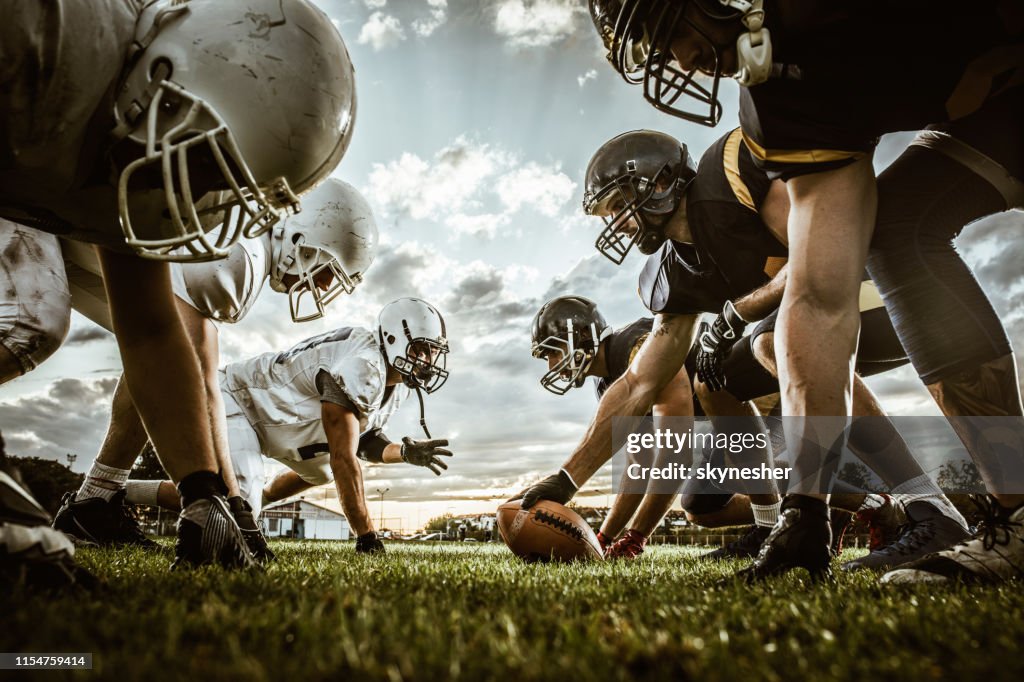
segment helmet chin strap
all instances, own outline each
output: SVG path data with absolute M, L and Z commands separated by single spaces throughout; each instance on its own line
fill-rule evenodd
M 418 399 L 420 412 L 420 417 L 419 422 L 427 439 L 431 439 L 432 437 L 426 423 L 425 416 L 425 411 L 424 400 L 422 394 L 422 390 L 417 383 L 414 387 Z
M 772 46 L 768 29 L 763 28 L 764 18 L 763 0 L 719 0 L 724 5 L 738 10 L 743 13 L 741 21 L 747 30 L 738 37 L 736 46 L 738 63 L 738 69 L 734 79 L 742 86 L 748 87 L 765 82 L 769 78 L 772 64 Z

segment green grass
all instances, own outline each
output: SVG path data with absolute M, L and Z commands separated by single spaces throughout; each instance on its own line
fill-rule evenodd
M 355 556 L 351 544 L 327 542 L 275 542 L 279 560 L 265 573 L 230 573 L 215 569 L 169 573 L 169 553 L 81 550 L 80 560 L 112 586 L 108 595 L 20 596 L 0 601 L 0 652 L 93 652 L 93 672 L 39 673 L 47 678 L 101 676 L 122 680 L 199 679 L 304 680 L 331 679 L 385 680 L 682 679 L 704 680 L 881 679 L 1023 680 L 1024 600 L 1019 584 L 985 588 L 885 588 L 871 575 L 841 576 L 833 585 L 809 585 L 790 575 L 762 587 L 715 584 L 738 565 L 710 566 L 695 563 L 693 549 L 655 547 L 637 562 L 558 566 L 524 565 L 498 545 L 389 545 L 385 558 Z

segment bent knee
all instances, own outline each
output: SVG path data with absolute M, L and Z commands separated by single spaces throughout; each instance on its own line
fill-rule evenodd
M 774 333 L 763 333 L 754 338 L 752 345 L 753 354 L 757 362 L 774 374 L 776 373 L 776 353 L 774 341 Z

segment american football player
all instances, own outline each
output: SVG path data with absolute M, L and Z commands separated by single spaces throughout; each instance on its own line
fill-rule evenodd
M 180 518 L 176 564 L 216 563 L 249 567 L 254 563 L 222 496 L 224 489 L 215 458 L 199 364 L 177 314 L 165 261 L 223 258 L 240 235 L 255 236 L 273 227 L 284 212 L 299 210 L 298 196 L 322 181 L 338 163 L 349 143 L 355 109 L 354 78 L 344 43 L 329 19 L 306 0 L 255 0 L 244 5 L 206 0 L 101 1 L 59 0 L 48 4 L 4 2 L 0 53 L 0 215 L 19 224 L 97 244 L 111 314 L 131 394 L 148 431 L 181 489 L 185 507 Z M 211 191 L 223 191 L 226 201 L 212 201 Z
M 219 356 L 218 323 L 237 323 L 245 317 L 268 282 L 273 290 L 287 294 L 293 321 L 305 321 L 322 316 L 326 305 L 344 293 L 352 293 L 372 263 L 379 235 L 370 206 L 355 188 L 332 177 L 304 196 L 302 213 L 287 217 L 265 235 L 240 240 L 225 259 L 204 263 L 171 265 L 171 278 L 180 313 L 200 357 L 211 414 L 211 423 L 217 456 L 228 492 L 227 500 L 256 559 L 265 560 L 273 556 L 240 496 L 222 429 L 224 411 L 218 376 Z M 124 502 L 147 502 L 129 497 L 123 493 L 132 464 L 148 438 L 122 380 L 115 391 L 110 425 L 101 450 L 78 492 L 69 493 L 55 519 L 55 527 L 79 539 L 102 545 L 138 544 L 151 545 L 124 509 Z M 91 306 L 86 287 L 76 289 L 71 302 L 82 312 L 106 311 L 105 305 Z M 75 272 L 71 281 L 79 283 L 91 274 Z M 109 319 L 93 314 L 97 322 L 109 328 Z
M 649 256 L 640 277 L 640 294 L 646 306 L 657 315 L 652 333 L 621 380 L 612 385 L 603 398 L 591 429 L 558 476 L 536 486 L 536 494 L 560 501 L 581 479 L 585 480 L 609 457 L 611 416 L 644 414 L 655 393 L 676 377 L 690 356 L 696 372 L 709 380 L 696 382 L 696 392 L 707 414 L 751 418 L 758 414 L 747 401 L 778 392 L 771 340 L 775 310 L 786 287 L 786 222 L 789 201 L 780 182 L 772 182 L 756 167 L 737 130 L 715 142 L 695 168 L 684 145 L 668 135 L 651 131 L 635 131 L 614 137 L 594 154 L 586 172 L 584 207 L 588 214 L 601 216 L 606 225 L 595 245 L 614 261 L 621 262 L 634 245 Z M 962 518 L 921 470 L 867 387 L 857 378 L 858 416 L 875 416 L 862 427 L 852 429 L 851 443 L 863 460 L 899 493 L 920 496 L 913 515 L 917 527 L 911 547 L 936 549 L 966 535 Z M 867 376 L 907 362 L 879 300 L 868 282 L 864 289 L 864 322 L 857 370 Z M 780 511 L 778 498 L 767 494 L 753 511 L 759 526 L 749 532 L 765 540 Z M 702 326 L 696 349 L 690 348 L 700 313 L 722 311 L 714 323 Z M 828 570 L 830 533 L 824 538 L 826 558 L 817 570 Z M 750 335 L 742 336 L 745 325 L 762 319 Z M 903 562 L 914 558 L 901 551 L 898 556 Z M 528 493 L 524 505 L 538 498 Z
M 919 375 L 968 448 L 992 496 L 976 538 L 886 578 L 893 581 L 930 580 L 998 581 L 1020 576 L 1024 562 L 1024 428 L 1016 367 L 1005 329 L 952 243 L 963 227 L 977 218 L 1024 205 L 1024 34 L 1019 5 L 995 1 L 978 6 L 957 2 L 860 3 L 841 7 L 782 0 L 765 9 L 763 1 L 701 0 L 590 0 L 591 15 L 614 67 L 630 81 L 645 83 L 645 96 L 664 112 L 713 126 L 722 113 L 716 90 L 721 76 L 734 76 L 740 83 L 740 119 L 745 140 L 760 165 L 782 180 L 792 205 L 787 230 L 793 249 L 789 286 L 781 307 L 779 341 L 785 415 L 849 415 L 858 323 L 856 294 L 866 260 L 883 295 L 900 338 Z M 794 501 L 764 567 L 804 564 L 812 552 L 820 563 L 827 512 L 820 494 Z M 876 181 L 872 164 L 873 147 L 884 132 L 923 129 L 909 149 Z M 1014 434 L 1003 461 L 982 435 L 987 426 Z M 830 344 L 805 344 L 820 328 L 837 330 Z M 803 446 L 797 460 L 820 457 L 819 447 Z M 697 74 L 711 75 L 710 86 L 703 84 Z M 698 111 L 683 108 L 695 100 Z
M 547 361 L 548 369 L 539 382 L 547 390 L 561 396 L 572 388 L 581 387 L 588 377 L 593 377 L 598 401 L 613 382 L 623 375 L 651 331 L 653 318 L 641 318 L 620 329 L 612 330 L 594 302 L 580 296 L 560 296 L 546 302 L 535 315 L 532 325 L 532 356 Z M 632 559 L 641 555 L 648 540 L 671 506 L 676 494 L 619 492 L 597 535 L 606 557 Z M 684 378 L 668 382 L 650 409 L 654 417 L 693 414 L 694 408 L 690 382 Z M 619 536 L 632 519 L 632 523 L 621 539 Z
M 291 496 L 308 488 L 334 480 L 344 513 L 357 536 L 356 551 L 374 553 L 384 551 L 367 509 L 359 460 L 377 463 L 407 463 L 428 468 L 438 476 L 448 466 L 443 459 L 451 456 L 446 439 L 433 439 L 425 426 L 422 392 L 433 393 L 447 381 L 446 360 L 448 345 L 444 321 L 435 307 L 417 298 L 400 298 L 382 308 L 375 330 L 347 326 L 307 339 L 284 352 L 271 352 L 225 366 L 221 373 L 221 388 L 227 415 L 227 431 L 232 465 L 248 512 L 258 517 L 264 503 Z M 414 392 L 419 397 L 425 441 L 404 437 L 401 443 L 392 443 L 383 432 L 388 420 Z M 158 482 L 129 481 L 128 494 L 151 494 L 150 504 L 167 501 L 169 485 L 161 493 Z M 289 469 L 265 486 L 263 458 L 272 458 Z

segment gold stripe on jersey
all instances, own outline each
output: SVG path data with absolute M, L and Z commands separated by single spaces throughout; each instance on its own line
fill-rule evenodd
M 749 189 L 742 178 L 739 166 L 739 160 L 740 144 L 743 139 L 741 128 L 737 128 L 728 135 L 723 152 L 724 171 L 728 182 L 738 201 L 745 206 L 756 213 L 757 209 Z
M 649 332 L 640 336 L 634 344 L 630 352 L 629 359 L 627 366 L 631 365 L 634 359 L 638 353 L 643 344 L 647 339 L 650 334 Z
M 744 133 L 743 140 L 754 156 L 761 160 L 766 161 L 785 163 L 817 163 L 837 161 L 850 159 L 857 160 L 865 157 L 865 153 L 839 150 L 767 150 L 759 145 Z
M 874 282 L 870 280 L 866 280 L 861 283 L 859 298 L 859 312 L 865 312 L 879 308 L 884 307 L 884 303 Z
M 768 277 L 773 278 L 781 271 L 788 261 L 788 257 L 778 257 L 770 256 L 766 258 L 763 270 Z

